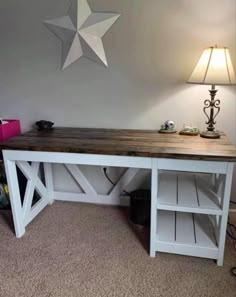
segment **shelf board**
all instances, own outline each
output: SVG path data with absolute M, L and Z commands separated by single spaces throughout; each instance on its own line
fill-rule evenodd
M 157 212 L 157 228 L 156 247 L 156 251 L 163 252 L 193 256 L 210 258 L 213 259 L 217 259 L 218 255 L 218 249 L 215 237 L 214 228 L 208 216 L 209 215 L 187 213 L 168 211 L 161 210 Z
M 167 172 L 165 171 L 159 174 L 159 186 L 157 202 L 157 209 L 176 211 L 200 213 L 205 214 L 220 215 L 222 214 L 222 210 L 219 204 L 219 198 L 213 190 L 213 187 L 210 175 L 206 174 L 179 173 L 175 172 Z

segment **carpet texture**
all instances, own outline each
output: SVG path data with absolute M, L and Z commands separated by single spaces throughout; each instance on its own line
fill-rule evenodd
M 122 297 L 177 296 L 195 297 L 199 296 L 230 297 L 236 297 L 236 279 L 229 273 L 231 266 L 236 266 L 236 255 L 231 241 L 227 239 L 225 260 L 224 267 L 217 267 L 213 260 L 159 253 L 156 258 L 150 258 L 147 251 L 148 245 L 148 233 L 143 229 L 132 228 L 127 222 L 126 210 L 112 207 L 91 205 L 76 203 L 57 202 L 47 208 L 27 227 L 27 231 L 23 238 L 17 240 L 12 231 L 12 224 L 10 212 L 4 211 L 0 212 L 0 297 L 72 297 L 83 296 L 87 297 L 94 296 Z

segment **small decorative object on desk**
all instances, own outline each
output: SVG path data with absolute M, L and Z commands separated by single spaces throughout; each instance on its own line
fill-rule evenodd
M 181 130 L 179 134 L 182 135 L 196 136 L 199 135 L 200 132 L 198 128 L 197 127 L 189 126 L 185 126 L 185 124 L 182 130 Z
M 53 125 L 54 125 L 54 123 L 49 121 L 41 120 L 39 121 L 38 121 L 34 124 L 37 126 L 38 130 L 51 130 Z
M 160 128 L 159 133 L 176 133 L 177 131 L 175 129 L 175 125 L 173 121 L 169 120 L 168 120 L 162 125 L 161 126 L 161 130 Z

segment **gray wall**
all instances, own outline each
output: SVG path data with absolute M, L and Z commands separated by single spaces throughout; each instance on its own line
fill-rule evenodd
M 208 97 L 208 87 L 185 84 L 204 48 L 216 44 L 230 47 L 234 67 L 236 63 L 236 7 L 235 0 L 144 0 L 88 0 L 93 11 L 119 12 L 121 16 L 104 38 L 104 43 L 110 68 L 108 69 L 84 58 L 75 63 L 62 73 L 60 69 L 61 53 L 61 43 L 42 25 L 43 20 L 50 19 L 65 14 L 69 4 L 69 0 L 0 0 L 0 89 L 1 115 L 6 118 L 21 118 L 23 132 L 28 130 L 34 122 L 40 119 L 49 119 L 55 122 L 57 126 L 66 126 L 157 129 L 164 120 L 172 118 L 180 129 L 184 123 L 191 124 L 204 128 L 205 118 L 202 111 L 203 99 Z M 222 101 L 221 112 L 218 118 L 217 128 L 225 131 L 236 144 L 236 108 L 235 87 L 221 87 L 218 96 Z M 101 169 L 88 173 L 91 179 L 96 180 L 96 187 L 102 193 L 108 186 L 102 178 Z M 61 169 L 57 168 L 56 183 L 60 185 Z M 116 173 L 112 172 L 114 179 Z

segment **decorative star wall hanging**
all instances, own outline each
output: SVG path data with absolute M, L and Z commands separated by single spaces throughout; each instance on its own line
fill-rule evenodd
M 105 34 L 119 17 L 119 14 L 111 13 L 93 13 L 90 8 L 86 0 L 72 0 L 68 13 L 69 14 L 52 20 L 48 20 L 43 23 L 62 41 L 62 70 L 63 70 L 81 57 L 84 56 L 96 62 L 101 62 L 108 67 L 108 65 L 102 40 L 102 38 Z

